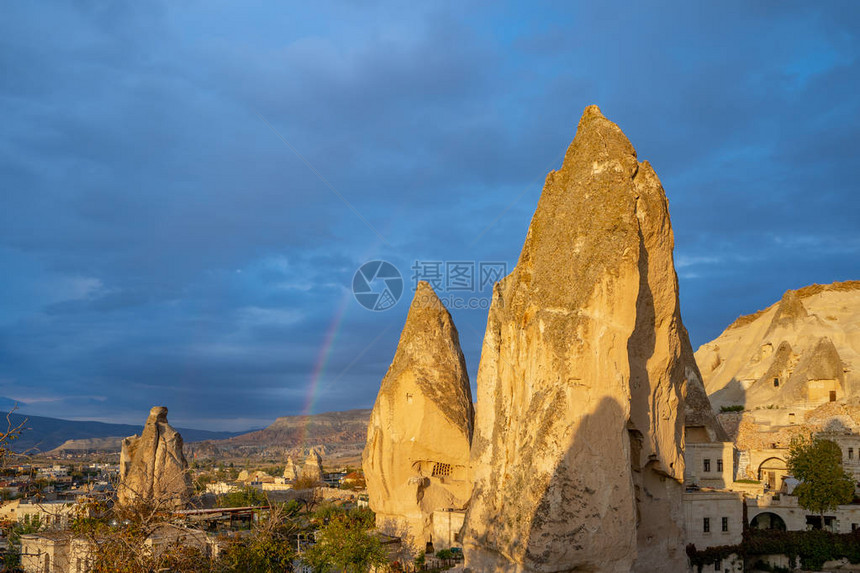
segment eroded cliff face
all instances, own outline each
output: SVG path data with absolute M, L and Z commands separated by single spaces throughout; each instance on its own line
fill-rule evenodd
M 428 284 L 422 281 L 418 286 L 392 363 L 383 381 L 371 415 L 363 458 L 363 464 L 370 504 L 377 516 L 377 526 L 386 532 L 403 536 L 416 548 L 423 550 L 425 542 L 430 541 L 432 512 L 439 509 L 461 509 L 467 504 L 471 489 L 468 477 L 469 453 L 474 417 L 470 385 L 457 331 L 449 314 Z
M 856 401 L 860 386 L 857 367 L 860 362 L 860 281 L 851 281 L 826 285 L 814 285 L 786 292 L 780 301 L 757 313 L 739 318 L 716 339 L 701 346 L 696 353 L 711 401 L 715 407 L 742 405 L 763 419 L 769 415 L 768 424 L 788 424 L 784 410 L 805 411 L 831 401 Z
M 120 482 L 118 488 L 118 499 L 120 504 L 127 505 L 139 502 L 153 503 L 162 508 L 184 508 L 190 499 L 192 488 L 187 462 L 183 452 L 183 441 L 181 435 L 170 426 L 167 420 L 167 407 L 153 407 L 140 436 L 136 435 L 123 439 L 120 462 Z
M 657 176 L 647 162 L 638 163 L 634 149 L 620 129 L 591 105 L 584 113 L 561 170 L 549 173 L 517 266 L 494 290 L 478 376 L 477 414 L 472 449 L 473 493 L 463 531 L 466 564 L 472 571 L 630 571 L 685 570 L 682 506 L 684 389 L 693 354 L 681 320 L 667 200 Z

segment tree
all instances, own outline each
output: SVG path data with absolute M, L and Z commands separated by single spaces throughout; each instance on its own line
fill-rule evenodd
M 7 426 L 5 431 L 0 431 L 0 467 L 5 468 L 11 449 L 11 444 L 20 437 L 26 428 L 27 421 L 29 419 L 25 418 L 17 424 L 12 421 L 12 415 L 18 408 L 17 402 L 10 411 L 6 415 Z
M 387 564 L 387 554 L 378 537 L 371 532 L 373 525 L 373 512 L 358 509 L 330 516 L 328 523 L 319 529 L 316 536 L 316 543 L 305 552 L 302 559 L 318 573 L 327 573 L 333 571 L 341 571 L 345 573 L 367 573 L 373 567 Z
M 267 516 L 257 522 L 249 535 L 226 545 L 218 557 L 217 572 L 238 572 L 253 571 L 259 573 L 279 572 L 292 570 L 292 562 L 296 555 L 294 548 L 294 540 L 298 534 L 299 528 L 292 519 L 298 511 L 298 504 L 272 505 Z
M 311 489 L 319 487 L 323 485 L 319 480 L 309 476 L 300 476 L 293 484 L 293 489 L 298 490 Z
M 838 444 L 830 440 L 812 436 L 806 437 L 798 436 L 791 442 L 788 464 L 789 471 L 801 483 L 796 486 L 794 493 L 798 498 L 799 506 L 822 515 L 822 527 L 824 511 L 836 509 L 838 505 L 850 503 L 854 497 L 855 483 L 851 476 L 842 467 L 842 452 Z
M 220 507 L 255 507 L 269 505 L 268 497 L 262 491 L 250 486 L 246 486 L 230 493 L 222 494 L 218 499 L 218 503 Z
M 173 500 L 168 496 L 161 499 L 146 499 L 140 496 L 132 502 L 124 505 L 107 503 L 104 499 L 84 504 L 71 526 L 71 533 L 89 546 L 91 560 L 88 570 L 94 573 L 149 573 L 163 571 L 172 571 L 186 573 L 208 573 L 211 568 L 205 534 L 188 528 L 173 518 L 171 508 Z

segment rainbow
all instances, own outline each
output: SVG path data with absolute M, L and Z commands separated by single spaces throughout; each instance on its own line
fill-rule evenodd
M 318 354 L 308 387 L 302 414 L 305 418 L 300 435 L 300 443 L 303 450 L 308 446 L 307 440 L 310 422 L 310 417 L 313 413 L 319 390 L 320 384 L 325 372 L 348 306 L 353 296 L 348 290 L 343 297 L 326 332 L 323 344 Z

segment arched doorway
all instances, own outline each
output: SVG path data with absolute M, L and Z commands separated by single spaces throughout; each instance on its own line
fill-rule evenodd
M 752 520 L 750 525 L 752 529 L 767 530 L 777 530 L 786 531 L 786 525 L 783 519 L 777 514 L 770 512 L 764 512 L 756 515 Z
M 758 472 L 758 479 L 763 482 L 766 488 L 773 489 L 779 489 L 782 484 L 782 479 L 787 473 L 787 464 L 783 459 L 776 457 L 772 457 L 765 460 L 759 465 Z

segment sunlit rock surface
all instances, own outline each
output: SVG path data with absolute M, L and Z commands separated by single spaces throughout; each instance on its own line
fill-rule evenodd
M 516 269 L 495 287 L 478 375 L 477 412 L 472 452 L 474 489 L 463 532 L 467 567 L 474 571 L 539 571 L 642 572 L 686 570 L 682 509 L 684 390 L 688 372 L 695 370 L 688 338 L 681 321 L 667 198 L 651 165 L 638 161 L 634 149 L 619 128 L 592 105 L 585 110 L 561 170 L 549 173 Z
M 468 478 L 469 452 L 474 417 L 470 385 L 457 331 L 449 314 L 428 283 L 422 281 L 418 286 L 392 363 L 383 381 L 370 418 L 363 463 L 370 505 L 377 515 L 377 524 L 383 531 L 404 537 L 408 543 L 421 550 L 432 535 L 431 517 L 434 510 L 466 507 L 471 488 Z
M 716 339 L 701 346 L 696 354 L 713 406 L 743 406 L 748 410 L 765 409 L 778 418 L 780 414 L 769 409 L 800 408 L 797 413 L 830 402 L 856 399 L 860 392 L 860 280 L 824 285 L 814 285 L 786 292 L 780 301 L 759 312 L 738 318 Z M 786 420 L 774 419 L 771 423 L 788 424 Z
M 311 448 L 306 458 L 299 477 L 301 477 L 307 480 L 321 481 L 323 476 L 322 459 L 319 451 L 315 448 Z
M 123 439 L 120 462 L 120 482 L 118 488 L 118 498 L 120 503 L 126 505 L 141 501 L 155 504 L 164 508 L 183 508 L 190 500 L 192 488 L 187 462 L 183 452 L 183 441 L 181 435 L 170 426 L 167 420 L 167 407 L 153 407 L 140 436 L 136 435 Z
M 283 473 L 283 477 L 287 480 L 293 482 L 298 479 L 299 475 L 292 456 L 288 456 L 286 465 Z

